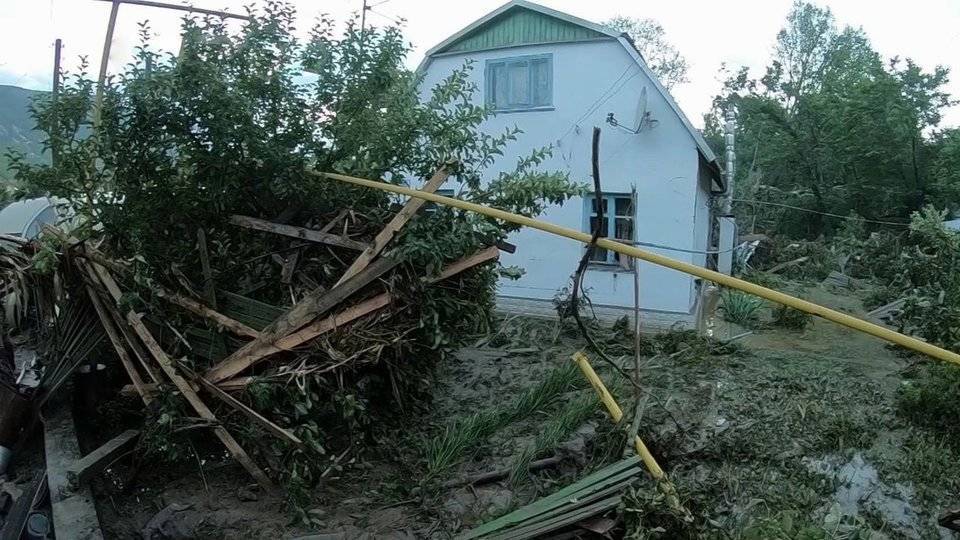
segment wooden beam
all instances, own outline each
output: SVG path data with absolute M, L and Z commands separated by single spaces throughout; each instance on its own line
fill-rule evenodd
M 252 338 L 256 338 L 260 335 L 257 331 L 242 323 L 226 316 L 188 297 L 158 287 L 154 290 L 158 296 L 199 316 L 209 320 L 237 335 Z
M 373 244 L 361 253 L 346 271 L 337 283 L 339 285 L 360 272 L 375 259 L 402 228 L 419 210 L 426 201 L 412 196 L 401 209 L 375 238 Z M 441 167 L 421 189 L 426 192 L 433 193 L 444 183 L 449 176 L 449 172 L 446 167 Z
M 140 435 L 140 430 L 127 430 L 67 467 L 66 473 L 71 485 L 75 487 L 85 485 L 95 476 L 108 467 L 128 449 L 136 443 Z
M 118 334 L 113 322 L 102 304 L 98 295 L 91 285 L 87 285 L 86 289 L 103 327 L 109 338 L 124 368 L 127 372 L 133 385 L 146 406 L 153 401 L 145 387 L 145 383 L 133 363 L 124 344 L 123 340 Z
M 269 491 L 273 491 L 273 484 L 266 475 L 240 446 L 230 433 L 221 425 L 216 417 L 191 386 L 176 370 L 172 361 L 163 350 L 135 312 L 131 310 L 126 315 L 127 321 L 152 355 L 170 380 L 178 389 L 201 418 L 217 424 L 213 429 L 214 434 L 218 437 L 231 454 L 263 488 Z M 122 295 L 118 286 L 107 270 L 98 264 L 94 263 L 94 269 L 115 301 L 119 303 Z
M 432 278 L 425 278 L 424 281 L 428 283 L 435 283 L 474 267 L 489 261 L 499 259 L 499 248 L 495 245 L 482 250 L 471 256 L 466 257 L 452 263 L 446 267 L 436 276 Z
M 217 385 L 221 390 L 228 392 L 238 392 L 243 390 L 254 381 L 254 377 L 239 377 L 237 378 L 222 382 Z M 121 395 L 129 396 L 136 395 L 137 391 L 131 383 L 123 386 L 120 391 Z M 145 390 L 151 394 L 159 390 L 159 385 L 148 383 L 145 386 Z
M 303 448 L 303 442 L 291 432 L 277 425 L 223 390 L 221 388 L 202 377 L 196 377 L 200 383 L 208 392 L 228 405 L 238 411 L 273 435 L 285 441 Z
M 275 223 L 261 219 L 239 215 L 231 215 L 230 222 L 237 226 L 310 241 L 322 244 L 363 251 L 369 248 L 367 244 L 337 235 L 295 226 Z
M 314 322 L 280 339 L 271 347 L 265 350 L 263 354 L 257 357 L 248 356 L 228 362 L 229 358 L 216 365 L 211 371 L 224 379 L 242 372 L 270 355 L 302 345 L 324 334 L 392 304 L 394 297 L 389 293 L 383 293 L 353 306 L 335 315 Z M 434 277 L 425 279 L 426 283 L 432 284 L 489 261 L 496 259 L 499 255 L 497 247 L 493 246 L 452 263 Z
M 317 290 L 310 293 L 260 333 L 260 337 L 242 347 L 213 367 L 204 375 L 208 380 L 217 383 L 241 371 L 264 357 L 277 351 L 276 345 L 278 341 L 308 324 L 316 318 L 325 314 L 340 304 L 350 296 L 396 266 L 400 262 L 390 258 L 381 258 L 347 281 L 326 292 Z
M 67 399 L 51 411 L 45 412 L 44 427 L 44 441 L 47 475 L 54 529 L 58 537 L 91 540 L 103 540 L 92 494 L 87 486 L 81 486 L 75 490 L 71 486 L 67 472 L 68 467 L 81 457 L 73 420 L 69 405 L 71 400 Z
M 162 8 L 214 16 L 244 20 L 251 20 L 250 16 L 231 13 L 224 11 L 197 8 L 190 6 L 180 5 L 154 1 L 150 0 L 116 0 L 117 3 L 122 3 L 142 6 Z M 114 1 L 112 0 L 101 0 L 104 1 Z
M 110 316 L 114 323 L 116 328 L 120 331 L 129 347 L 137 358 L 140 364 L 150 377 L 154 385 L 159 384 L 163 379 L 162 375 L 155 369 L 149 360 L 149 356 L 140 343 L 136 336 L 132 334 L 130 327 L 119 313 L 118 310 L 113 308 L 113 303 L 105 304 L 101 302 L 101 305 Z M 81 260 L 76 260 L 78 267 L 88 275 L 87 284 L 96 291 L 104 288 L 98 276 L 90 266 Z M 143 388 L 148 388 L 147 384 Z M 148 392 L 152 393 L 153 389 Z
M 203 277 L 203 285 L 204 295 L 209 306 L 214 310 L 218 310 L 214 280 L 207 247 L 206 236 L 204 229 L 202 227 L 197 230 L 198 249 L 200 258 Z

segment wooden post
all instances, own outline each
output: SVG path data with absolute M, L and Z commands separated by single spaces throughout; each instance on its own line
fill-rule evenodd
M 51 138 L 51 163 L 55 168 L 59 161 L 59 154 L 60 144 L 58 130 L 58 121 L 57 114 L 60 89 L 61 56 L 62 40 L 57 38 L 54 45 L 54 65 L 52 81 L 52 88 L 51 101 L 53 109 L 52 122 L 51 131 L 53 135 Z

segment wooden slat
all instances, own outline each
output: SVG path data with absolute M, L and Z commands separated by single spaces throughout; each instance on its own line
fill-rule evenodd
M 474 267 L 489 261 L 498 259 L 499 255 L 499 250 L 497 246 L 491 246 L 471 256 L 458 260 L 444 268 L 438 275 L 432 278 L 425 279 L 426 282 L 433 283 L 446 279 L 463 271 Z
M 145 387 L 145 383 L 137 370 L 130 357 L 122 339 L 114 325 L 113 321 L 102 304 L 98 295 L 91 285 L 87 285 L 86 289 L 103 327 L 109 338 L 121 362 L 138 394 L 139 394 L 145 405 L 149 405 L 153 401 Z
M 214 322 L 221 327 L 231 331 L 237 335 L 256 339 L 260 334 L 255 330 L 208 307 L 188 297 L 159 288 L 158 287 L 157 292 L 158 296 L 199 316 Z
M 72 486 L 79 486 L 87 484 L 93 477 L 103 471 L 125 451 L 135 444 L 141 434 L 139 430 L 127 430 L 67 467 L 66 472 Z
M 238 392 L 243 390 L 254 381 L 254 377 L 238 377 L 218 384 L 217 386 L 222 390 L 228 392 Z M 122 386 L 120 393 L 123 395 L 135 395 L 137 391 L 132 384 Z M 144 388 L 151 393 L 158 391 L 159 385 L 147 383 Z
M 176 370 L 172 362 L 143 323 L 138 314 L 131 310 L 126 315 L 127 321 L 152 355 L 170 380 L 187 400 L 201 418 L 215 423 L 219 423 L 216 417 L 191 386 Z M 258 467 L 227 430 L 221 425 L 216 425 L 213 429 L 214 434 L 218 437 L 231 454 L 265 490 L 273 490 L 273 484 L 262 470 Z M 94 268 L 101 281 L 113 297 L 115 302 L 119 302 L 122 296 L 119 287 L 106 269 L 98 264 L 94 263 Z
M 298 446 L 303 446 L 303 442 L 291 432 L 279 426 L 261 415 L 211 382 L 202 377 L 196 378 L 207 391 L 231 407 L 240 412 L 272 434 L 283 440 Z
M 300 329 L 314 319 L 325 314 L 340 304 L 350 296 L 399 264 L 396 259 L 382 258 L 352 278 L 328 291 L 313 291 L 296 304 L 281 317 L 260 333 L 260 337 L 235 352 L 207 372 L 204 376 L 212 382 L 219 382 L 241 371 L 266 356 L 277 351 L 275 344 L 284 337 Z
M 419 210 L 425 202 L 422 198 L 411 197 L 401 209 L 375 238 L 373 244 L 361 253 L 336 284 L 339 285 L 359 273 L 371 263 L 402 228 Z M 433 193 L 445 182 L 449 175 L 447 167 L 441 167 L 420 190 Z
M 239 215 L 232 215 L 230 219 L 231 223 L 242 227 L 310 241 L 322 244 L 335 246 L 362 251 L 367 250 L 369 246 L 361 242 L 336 235 L 295 226 L 275 223 L 261 219 Z

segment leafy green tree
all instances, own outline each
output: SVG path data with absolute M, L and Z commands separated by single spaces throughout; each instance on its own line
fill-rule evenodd
M 687 61 L 679 52 L 666 38 L 666 33 L 662 26 L 653 19 L 622 16 L 616 16 L 604 22 L 604 25 L 626 34 L 638 49 L 648 66 L 658 77 L 661 83 L 668 89 L 682 83 L 688 82 L 687 74 L 689 67 Z
M 728 74 L 723 93 L 714 100 L 714 110 L 706 119 L 708 138 L 719 146 L 723 111 L 735 108 L 738 120 L 738 198 L 772 200 L 820 212 L 846 215 L 852 212 L 867 219 L 903 222 L 937 193 L 947 193 L 930 172 L 936 144 L 928 135 L 940 123 L 942 109 L 952 102 L 942 89 L 949 72 L 941 66 L 927 74 L 913 62 L 894 59 L 885 64 L 861 29 L 838 28 L 829 9 L 797 1 L 777 36 L 772 59 L 762 78 L 753 79 L 745 68 Z M 750 227 L 811 238 L 834 233 L 839 222 L 832 218 L 759 205 L 738 207 L 738 215 L 751 215 Z

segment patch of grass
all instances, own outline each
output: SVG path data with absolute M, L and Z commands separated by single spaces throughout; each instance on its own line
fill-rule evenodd
M 795 330 L 803 330 L 811 323 L 813 318 L 810 314 L 784 305 L 780 305 L 773 310 L 773 318 L 772 325 L 780 327 Z
M 742 326 L 749 327 L 757 321 L 760 309 L 763 307 L 763 301 L 759 298 L 752 295 L 731 289 L 725 289 L 720 293 L 721 303 L 720 309 L 723 311 L 723 318 L 728 321 Z
M 569 438 L 575 431 L 595 413 L 599 405 L 599 401 L 595 393 L 591 390 L 582 395 L 568 401 L 542 428 L 532 443 L 528 445 L 514 461 L 511 465 L 510 481 L 512 485 L 516 485 L 523 479 L 527 477 L 530 462 L 554 449 L 560 444 Z
M 919 499 L 929 507 L 942 508 L 956 505 L 956 494 L 960 492 L 960 462 L 956 457 L 960 449 L 948 439 L 921 429 L 913 429 L 906 436 L 897 454 L 880 460 L 882 470 L 898 481 L 913 486 Z
M 557 397 L 576 387 L 578 382 L 582 383 L 578 368 L 571 362 L 567 362 L 552 371 L 538 384 L 527 389 L 513 402 L 505 406 L 486 410 L 458 420 L 444 428 L 443 432 L 424 443 L 424 451 L 427 462 L 427 475 L 431 477 L 457 463 L 463 455 L 477 448 L 477 446 L 499 430 L 538 411 Z

